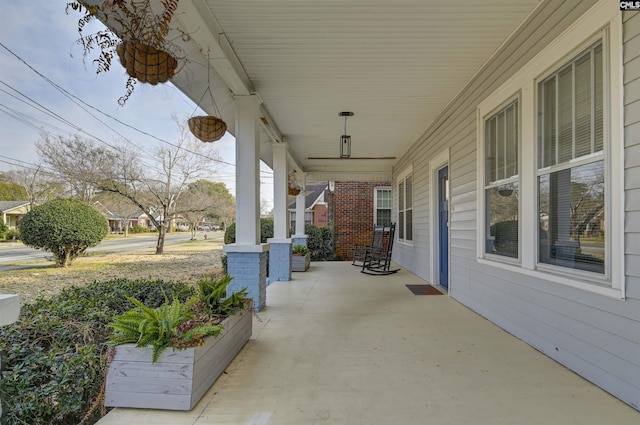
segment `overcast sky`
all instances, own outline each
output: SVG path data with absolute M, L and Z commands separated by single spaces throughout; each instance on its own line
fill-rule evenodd
M 141 145 L 156 147 L 162 143 L 159 139 L 175 143 L 178 132 L 172 113 L 185 120 L 194 113 L 195 105 L 170 83 L 157 85 L 137 84 L 134 92 L 123 108 L 116 102 L 125 92 L 126 74 L 116 59 L 109 72 L 98 75 L 90 62 L 84 63 L 82 48 L 74 42 L 78 39 L 77 24 L 80 14 L 71 10 L 66 15 L 65 6 L 68 0 L 0 0 L 0 172 L 31 165 L 39 161 L 34 145 L 43 131 L 56 136 L 60 134 L 66 136 L 77 134 L 87 138 L 112 143 L 125 137 Z M 228 134 L 215 144 L 223 161 L 235 164 L 235 139 Z M 217 174 L 210 180 L 223 181 L 235 196 L 235 167 L 220 165 Z M 262 197 L 272 204 L 272 174 L 262 172 Z M 65 91 L 94 107 L 96 111 L 64 95 Z M 62 89 L 56 89 L 47 79 Z M 98 111 L 116 118 L 109 118 Z

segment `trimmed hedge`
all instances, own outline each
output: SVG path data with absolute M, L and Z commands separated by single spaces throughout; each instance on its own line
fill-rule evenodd
M 19 224 L 20 237 L 25 245 L 51 252 L 56 260 L 56 264 L 61 267 L 66 267 L 77 257 L 85 252 L 87 248 L 97 245 L 107 235 L 109 228 L 106 219 L 95 209 L 77 200 L 71 199 L 54 199 L 34 208 L 22 217 Z

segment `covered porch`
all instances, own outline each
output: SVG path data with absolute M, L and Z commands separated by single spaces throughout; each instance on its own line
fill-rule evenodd
M 254 319 L 253 337 L 194 409 L 188 412 L 130 409 L 114 409 L 98 425 L 170 425 L 245 424 L 257 425 L 296 424 L 506 424 L 635 424 L 639 420 L 637 411 L 491 323 L 448 296 L 416 296 L 404 285 L 428 283 L 404 269 L 394 275 L 382 277 L 364 275 L 348 262 L 313 262 L 309 273 L 294 273 L 292 280 L 275 282 L 267 288 L 269 303 Z

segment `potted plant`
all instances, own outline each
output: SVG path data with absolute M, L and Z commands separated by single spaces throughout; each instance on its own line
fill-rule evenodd
M 121 315 L 115 317 L 110 325 L 114 329 L 110 339 L 115 348 L 110 360 L 106 379 L 105 405 L 109 407 L 128 407 L 185 410 L 191 410 L 233 359 L 251 336 L 252 328 L 251 300 L 246 298 L 246 289 L 226 296 L 226 288 L 232 278 L 228 275 L 221 278 L 203 278 L 198 283 L 198 294 L 185 302 L 175 299 L 156 308 L 149 308 L 136 299 L 130 298 L 135 307 Z
M 310 252 L 309 248 L 304 245 L 297 244 L 293 246 L 292 255 L 292 271 L 305 271 L 309 268 L 310 262 Z
M 83 47 L 85 57 L 95 49 L 99 50 L 99 55 L 94 61 L 97 65 L 97 73 L 109 71 L 113 57 L 117 55 L 129 76 L 126 86 L 126 94 L 117 101 L 123 106 L 133 92 L 135 80 L 153 85 L 167 81 L 177 72 L 178 64 L 177 54 L 182 50 L 168 39 L 171 30 L 177 30 L 181 38 L 188 39 L 188 35 L 177 28 L 169 26 L 180 0 L 165 0 L 161 2 L 162 8 L 152 8 L 150 0 L 104 0 L 101 4 L 93 5 L 84 0 L 75 0 L 67 4 L 67 10 L 71 9 L 83 13 L 83 17 L 78 21 L 79 43 Z M 83 34 L 86 24 L 96 18 L 100 19 L 109 28 L 92 34 Z

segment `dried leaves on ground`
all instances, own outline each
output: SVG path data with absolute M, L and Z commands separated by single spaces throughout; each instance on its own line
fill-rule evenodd
M 137 279 L 142 278 L 159 279 L 195 283 L 201 276 L 214 276 L 222 273 L 221 259 L 223 254 L 220 250 L 196 251 L 170 251 L 162 255 L 145 253 L 112 254 L 99 257 L 84 257 L 77 259 L 70 268 L 59 268 L 50 263 L 31 266 L 15 270 L 4 271 L 0 273 L 0 293 L 9 293 L 20 294 L 22 303 L 29 303 L 38 298 L 47 298 L 67 287 L 86 284 L 95 281 L 105 281 L 117 278 Z

